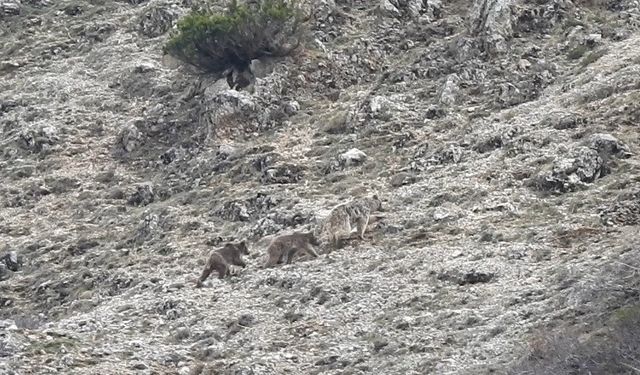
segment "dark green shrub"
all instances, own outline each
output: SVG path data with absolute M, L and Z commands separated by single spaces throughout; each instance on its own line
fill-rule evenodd
M 302 16 L 296 5 L 295 0 L 261 0 L 251 6 L 240 4 L 233 0 L 226 11 L 222 13 L 209 13 L 197 11 L 191 13 L 178 22 L 177 30 L 165 47 L 165 51 L 180 60 L 208 72 L 220 72 L 230 67 L 244 68 L 254 59 L 266 56 L 285 56 L 290 54 L 300 45 Z

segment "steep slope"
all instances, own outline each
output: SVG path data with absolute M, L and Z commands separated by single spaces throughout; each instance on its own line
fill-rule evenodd
M 639 165 L 637 125 L 640 120 L 640 10 L 634 1 L 475 1 L 472 7 L 461 1 L 314 2 L 306 50 L 286 59 L 256 63 L 253 90 L 232 90 L 218 77 L 203 77 L 178 66 L 160 51 L 174 22 L 193 5 L 189 2 L 24 1 L 0 0 L 0 178 L 0 242 L 6 255 L 0 265 L 0 368 L 10 373 L 301 373 L 470 374 L 498 372 L 521 355 L 523 345 L 539 330 L 575 325 L 586 330 L 620 307 L 638 300 Z M 383 197 L 385 208 L 363 242 L 354 241 L 344 249 L 275 269 L 261 269 L 265 236 L 317 224 L 333 205 L 375 190 Z M 209 280 L 205 289 L 193 289 L 209 248 L 242 237 L 253 243 L 249 266 L 227 281 Z M 355 147 L 368 155 L 364 161 L 353 161 L 341 155 Z

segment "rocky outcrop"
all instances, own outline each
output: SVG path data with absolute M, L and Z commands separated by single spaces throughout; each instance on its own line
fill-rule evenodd
M 47 0 L 0 1 L 0 373 L 208 373 L 303 374 L 307 373 L 462 374 L 506 373 L 522 345 L 549 328 L 578 326 L 586 337 L 600 337 L 588 329 L 617 314 L 619 307 L 638 302 L 638 157 L 640 14 L 633 1 L 594 2 L 477 0 L 473 2 L 429 0 L 319 1 L 302 4 L 307 21 L 304 47 L 291 56 L 262 58 L 216 75 L 202 75 L 162 54 L 162 47 L 182 13 L 205 6 L 201 1 L 137 0 L 58 4 Z M 337 250 L 320 243 L 317 258 L 301 256 L 275 268 L 263 268 L 266 247 L 275 236 L 296 231 L 321 232 L 324 220 L 335 206 L 374 193 L 382 199 L 382 210 L 372 213 L 363 240 L 354 234 Z M 246 267 L 233 268 L 226 279 L 210 278 L 205 288 L 193 288 L 211 250 L 247 239 Z
M 508 41 L 511 39 L 513 31 L 513 15 L 512 8 L 516 3 L 512 0 L 475 0 L 473 4 L 470 16 L 470 33 L 480 39 L 483 51 L 490 53 L 503 53 L 507 51 L 508 47 Z

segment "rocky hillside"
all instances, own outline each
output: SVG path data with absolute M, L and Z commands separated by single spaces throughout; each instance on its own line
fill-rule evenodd
M 529 344 L 553 331 L 578 330 L 585 338 L 601 331 L 616 310 L 638 302 L 640 258 L 637 232 L 640 221 L 640 2 L 633 0 L 381 0 L 321 0 L 306 3 L 309 16 L 305 47 L 289 58 L 253 61 L 251 83 L 231 89 L 226 77 L 200 75 L 161 52 L 177 20 L 199 4 L 189 0 L 0 0 L 0 363 L 1 374 L 467 374 L 506 373 L 531 350 Z M 265 243 L 274 234 L 316 226 L 335 204 L 374 192 L 382 196 L 384 210 L 371 225 L 365 241 L 354 240 L 338 251 L 271 269 L 262 269 Z M 248 266 L 226 280 L 211 278 L 202 289 L 193 288 L 209 251 L 224 242 L 246 238 L 251 243 Z M 640 369 L 639 358 L 629 358 L 625 364 Z

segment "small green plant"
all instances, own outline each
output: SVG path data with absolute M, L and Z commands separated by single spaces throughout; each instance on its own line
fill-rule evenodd
M 266 56 L 285 56 L 290 54 L 300 45 L 302 34 L 301 28 L 302 16 L 294 0 L 261 0 L 255 5 L 238 4 L 236 0 L 232 0 L 226 11 L 222 13 L 195 11 L 178 21 L 177 30 L 165 46 L 165 52 L 188 64 L 207 72 L 220 72 L 232 67 L 244 69 L 254 59 Z

